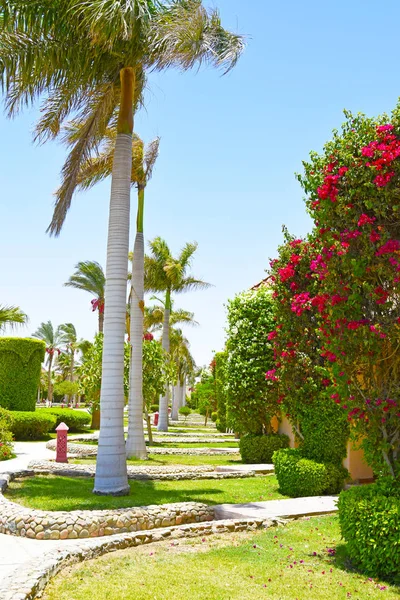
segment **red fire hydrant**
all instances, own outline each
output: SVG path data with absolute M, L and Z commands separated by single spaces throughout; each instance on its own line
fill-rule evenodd
M 156 426 L 158 425 L 159 417 L 159 412 L 155 412 L 154 414 L 154 418 L 153 425 Z
M 57 434 L 56 457 L 56 462 L 63 463 L 68 463 L 67 452 L 67 434 L 69 427 L 63 422 L 58 425 L 56 429 Z

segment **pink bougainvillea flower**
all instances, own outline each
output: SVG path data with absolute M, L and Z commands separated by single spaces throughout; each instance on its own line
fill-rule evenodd
M 371 224 L 377 219 L 374 217 L 369 217 L 367 214 L 363 213 L 360 217 L 358 221 L 358 226 L 360 227 L 366 224 Z

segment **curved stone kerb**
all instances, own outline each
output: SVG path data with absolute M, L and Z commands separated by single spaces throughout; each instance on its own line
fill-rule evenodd
M 121 509 L 110 510 L 54 511 L 45 511 L 27 508 L 10 501 L 0 494 L 0 533 L 15 535 L 41 540 L 83 539 L 158 528 L 213 520 L 214 516 L 213 508 L 201 503 L 190 502 Z

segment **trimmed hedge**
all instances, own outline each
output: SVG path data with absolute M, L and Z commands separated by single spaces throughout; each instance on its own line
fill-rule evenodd
M 400 552 L 400 485 L 384 479 L 374 484 L 354 487 L 340 494 L 338 504 L 340 525 L 342 536 L 347 543 L 347 551 L 353 562 L 368 575 L 372 577 L 395 577 L 399 578 Z
M 10 428 L 12 419 L 11 417 L 11 413 L 5 409 L 0 408 L 0 461 L 9 459 L 12 455 L 13 451 L 13 447 L 12 443 L 13 439 L 12 433 Z
M 12 411 L 11 414 L 12 419 L 11 426 L 11 430 L 16 440 L 36 440 L 41 439 L 46 436 L 49 432 L 53 432 L 55 428 L 57 419 L 55 415 L 38 410 L 39 411 L 33 412 Z
M 329 463 L 320 463 L 303 457 L 299 449 L 288 448 L 275 452 L 272 459 L 275 467 L 275 473 L 278 480 L 280 492 L 285 495 L 292 497 L 299 497 L 314 496 L 339 493 L 342 490 L 345 479 L 349 476 L 346 469 Z
M 288 436 L 281 434 L 261 435 L 247 434 L 240 438 L 240 444 L 239 444 L 242 461 L 247 464 L 264 463 L 271 463 L 274 452 L 280 449 L 288 448 L 289 444 L 289 440 Z
M 44 341 L 27 338 L 6 338 L 0 338 L 0 406 L 9 410 L 24 411 L 34 411 L 40 379 L 41 367 L 45 354 L 45 345 Z
M 72 409 L 52 408 L 41 408 L 37 409 L 36 414 L 48 414 L 56 416 L 56 428 L 63 421 L 69 428 L 69 432 L 79 432 L 85 429 L 91 422 L 91 415 L 88 413 Z

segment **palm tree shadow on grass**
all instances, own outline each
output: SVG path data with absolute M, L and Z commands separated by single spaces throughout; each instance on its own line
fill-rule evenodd
M 154 504 L 164 504 L 180 502 L 205 502 L 209 504 L 217 504 L 215 496 L 223 495 L 225 491 L 215 488 L 189 489 L 156 489 L 154 480 L 129 481 L 131 491 L 129 496 L 122 497 L 104 496 L 96 496 L 92 494 L 94 478 L 74 477 L 39 476 L 23 480 L 17 480 L 8 488 L 7 495 L 9 500 L 39 509 L 46 510 L 71 511 L 76 510 L 101 510 L 136 507 Z M 210 494 L 213 498 L 206 499 Z M 190 481 L 186 482 L 190 485 Z

